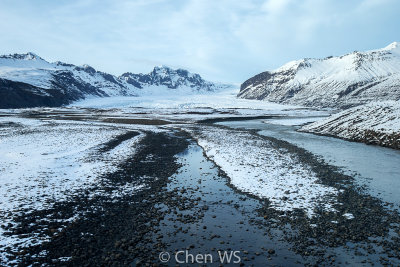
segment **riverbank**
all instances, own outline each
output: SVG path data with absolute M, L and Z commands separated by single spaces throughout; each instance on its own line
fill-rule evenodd
M 388 101 L 384 102 L 372 103 L 348 109 L 333 115 L 325 119 L 303 126 L 299 131 L 323 135 L 336 137 L 352 141 L 361 142 L 368 144 L 382 146 L 396 149 L 400 149 L 400 102 L 396 101 Z

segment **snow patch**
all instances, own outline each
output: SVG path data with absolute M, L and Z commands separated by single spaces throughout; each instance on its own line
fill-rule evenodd
M 316 209 L 321 207 L 326 210 L 334 211 L 333 206 L 336 200 L 337 189 L 331 187 L 325 186 L 319 183 L 315 173 L 312 172 L 310 168 L 300 163 L 295 156 L 291 155 L 286 151 L 274 148 L 270 142 L 246 132 L 233 130 L 228 130 L 216 127 L 204 127 L 200 129 L 190 130 L 198 143 L 204 150 L 207 156 L 210 158 L 229 176 L 231 184 L 241 191 L 247 192 L 259 197 L 266 198 L 270 201 L 273 208 L 284 211 L 292 211 L 296 209 L 301 209 L 311 218 L 314 214 Z

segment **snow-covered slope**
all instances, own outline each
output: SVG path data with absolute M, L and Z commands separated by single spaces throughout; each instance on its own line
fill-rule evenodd
M 102 72 L 97 71 L 93 68 L 87 65 L 77 66 L 60 62 L 50 63 L 33 53 L 19 54 L 0 56 L 0 78 L 17 82 L 21 82 L 45 89 L 57 89 L 72 93 L 87 95 L 109 96 L 116 95 L 131 95 L 135 93 L 116 77 Z
M 261 73 L 249 79 L 242 84 L 238 97 L 250 99 L 268 100 L 274 102 L 321 107 L 345 108 L 374 101 L 391 100 L 400 100 L 400 43 L 395 42 L 384 48 L 365 52 L 355 52 L 339 57 L 329 57 L 322 59 L 304 59 L 290 62 L 276 70 Z
M 400 101 L 384 101 L 386 102 L 370 103 L 365 105 L 354 107 L 333 115 L 325 119 L 303 126 L 300 131 L 308 132 L 325 135 L 330 135 L 350 140 L 362 142 L 400 149 Z
M 118 77 L 113 75 L 98 71 L 88 65 L 77 66 L 60 62 L 50 63 L 33 53 L 0 56 L 0 108 L 13 108 L 39 106 L 58 106 L 89 97 L 128 96 L 134 96 L 151 93 L 155 94 L 172 90 L 182 93 L 213 91 L 227 87 L 226 85 L 218 85 L 204 80 L 197 74 L 193 74 L 181 69 L 176 70 L 166 67 L 155 67 L 153 71 L 148 74 L 140 74 L 126 73 Z

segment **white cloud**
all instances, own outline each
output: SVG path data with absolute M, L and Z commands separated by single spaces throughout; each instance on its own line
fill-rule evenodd
M 262 9 L 266 11 L 268 14 L 269 15 L 278 15 L 283 11 L 291 4 L 292 0 L 268 0 L 267 2 L 266 0 L 262 6 Z

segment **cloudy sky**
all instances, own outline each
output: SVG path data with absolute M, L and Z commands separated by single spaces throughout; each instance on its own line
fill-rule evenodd
M 50 61 L 58 60 L 79 65 L 87 63 L 100 70 L 119 75 L 125 72 L 148 72 L 156 65 L 165 65 L 184 68 L 199 73 L 208 80 L 240 83 L 251 76 L 262 71 L 274 69 L 288 61 L 305 57 L 322 57 L 383 47 L 394 41 L 400 41 L 400 1 L 396 0 L 242 0 L 138 0 L 134 1 L 104 0 L 46 0 L 0 0 L 0 54 L 18 53 L 32 51 Z

